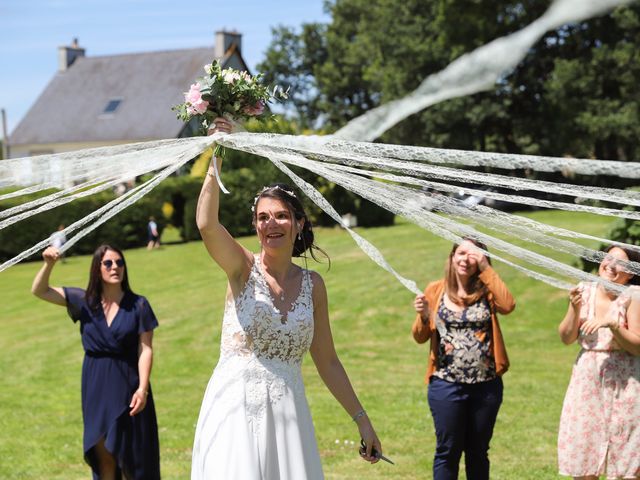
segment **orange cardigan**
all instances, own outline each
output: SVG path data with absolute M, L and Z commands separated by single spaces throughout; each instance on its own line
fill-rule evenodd
M 488 266 L 479 276 L 480 280 L 486 285 L 489 291 L 487 297 L 490 307 L 491 313 L 492 333 L 491 350 L 495 360 L 496 372 L 500 377 L 509 369 L 509 362 L 503 338 L 498 321 L 496 311 L 502 314 L 507 314 L 515 310 L 515 301 L 505 284 L 492 267 Z M 412 327 L 412 333 L 416 342 L 421 344 L 431 340 L 429 357 L 425 383 L 429 383 L 430 378 L 436 369 L 439 340 L 438 334 L 435 324 L 435 319 L 445 288 L 445 279 L 428 284 L 424 291 L 424 296 L 429 308 L 429 320 L 427 325 L 423 323 L 420 314 L 417 315 Z

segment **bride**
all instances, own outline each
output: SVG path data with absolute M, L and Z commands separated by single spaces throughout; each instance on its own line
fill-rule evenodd
M 207 252 L 228 276 L 228 284 L 222 330 L 220 358 L 206 389 L 196 429 L 193 451 L 191 479 L 195 480 L 228 479 L 292 479 L 323 479 L 323 473 L 301 374 L 301 364 L 304 354 L 309 350 L 320 376 L 331 392 L 353 419 L 366 446 L 362 458 L 372 463 L 377 462 L 382 452 L 381 444 L 366 413 L 356 395 L 335 350 L 329 323 L 327 293 L 321 275 L 293 264 L 291 256 L 300 256 L 315 249 L 313 232 L 297 194 L 288 185 L 276 184 L 262 190 L 254 200 L 253 220 L 261 247 L 260 253 L 254 254 L 239 244 L 218 221 L 219 189 L 211 166 L 199 196 L 196 218 Z M 231 131 L 231 123 L 219 117 L 210 133 Z

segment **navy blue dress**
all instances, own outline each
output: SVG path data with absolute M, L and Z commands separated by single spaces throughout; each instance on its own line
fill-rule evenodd
M 109 327 L 101 307 L 92 311 L 85 299 L 85 291 L 79 288 L 64 287 L 68 313 L 75 322 L 80 321 L 80 331 L 85 354 L 82 371 L 82 406 L 84 426 L 83 446 L 85 459 L 92 468 L 94 479 L 98 479 L 98 463 L 94 448 L 101 438 L 105 438 L 105 446 L 116 458 L 119 469 L 118 476 L 125 475 L 130 479 L 154 480 L 160 478 L 158 430 L 153 398 L 150 385 L 145 408 L 132 418 L 129 414 L 131 397 L 139 386 L 138 363 L 139 335 L 158 327 L 158 322 L 146 298 L 129 292 L 124 294 L 119 310 Z

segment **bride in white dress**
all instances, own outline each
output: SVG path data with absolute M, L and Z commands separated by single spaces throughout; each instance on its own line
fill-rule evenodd
M 304 354 L 309 351 L 322 379 L 334 396 L 354 420 L 366 445 L 366 452 L 361 458 L 373 463 L 379 461 L 372 453 L 372 447 L 382 454 L 382 448 L 371 423 L 356 395 L 335 351 L 329 323 L 326 287 L 320 275 L 292 264 L 292 256 L 300 256 L 313 247 L 313 232 L 299 199 L 291 188 L 282 184 L 265 188 L 255 199 L 253 219 L 262 251 L 255 255 L 239 244 L 218 221 L 219 188 L 210 166 L 199 197 L 196 218 L 205 245 L 211 257 L 227 273 L 228 285 L 222 331 L 220 358 L 206 389 L 196 429 L 192 461 L 191 480 L 235 479 L 248 480 L 286 480 L 323 479 L 323 474 L 312 422 L 301 376 L 301 364 Z M 231 125 L 226 119 L 217 118 L 213 131 L 231 132 Z

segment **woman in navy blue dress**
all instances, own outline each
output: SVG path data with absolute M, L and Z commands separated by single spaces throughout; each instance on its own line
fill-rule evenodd
M 82 371 L 82 406 L 84 425 L 84 457 L 92 469 L 94 479 L 138 479 L 151 480 L 160 479 L 158 430 L 152 392 L 149 381 L 152 363 L 152 336 L 158 322 L 146 298 L 133 293 L 129 286 L 126 264 L 121 250 L 108 245 L 102 245 L 94 252 L 87 289 L 68 287 L 50 287 L 49 281 L 50 274 L 61 253 L 52 246 L 43 251 L 44 264 L 34 279 L 31 293 L 48 302 L 67 307 L 68 315 L 76 322 L 80 322 L 80 332 L 85 354 Z

